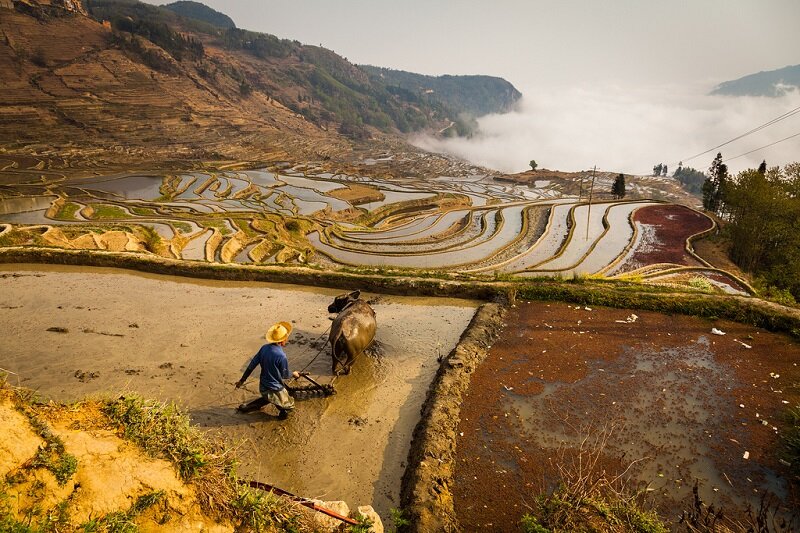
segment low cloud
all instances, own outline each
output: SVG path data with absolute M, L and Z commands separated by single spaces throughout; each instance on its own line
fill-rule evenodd
M 800 105 L 800 92 L 795 91 L 780 98 L 710 96 L 683 88 L 633 89 L 613 87 L 591 87 L 544 93 L 528 93 L 519 103 L 517 111 L 501 115 L 489 115 L 479 119 L 480 131 L 471 138 L 442 139 L 429 136 L 419 136 L 412 139 L 412 143 L 427 150 L 452 154 L 477 164 L 505 172 L 518 172 L 528 169 L 530 160 L 535 159 L 541 168 L 575 171 L 588 169 L 595 165 L 601 170 L 640 174 L 649 173 L 654 165 L 665 162 L 673 170 L 677 163 L 738 136 Z M 800 113 L 770 127 L 683 164 L 702 170 L 707 169 L 718 150 L 725 158 L 731 158 L 800 132 Z M 731 160 L 728 164 L 733 172 L 757 166 L 764 159 L 772 166 L 800 160 L 800 136 L 761 151 Z

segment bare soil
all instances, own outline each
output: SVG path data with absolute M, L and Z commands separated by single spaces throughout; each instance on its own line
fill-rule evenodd
M 286 422 L 278 421 L 273 407 L 246 415 L 236 413 L 234 407 L 257 396 L 257 378 L 252 376 L 244 391 L 233 388 L 247 362 L 263 343 L 265 330 L 276 320 L 290 320 L 295 327 L 286 349 L 292 370 L 306 369 L 321 383 L 331 382 L 330 357 L 322 346 L 329 323 L 327 307 L 337 290 L 248 282 L 213 282 L 134 273 L 112 269 L 11 265 L 0 267 L 0 322 L 4 323 L 0 344 L 0 367 L 12 372 L 10 380 L 56 400 L 72 400 L 95 394 L 116 395 L 133 392 L 178 404 L 189 411 L 194 422 L 238 445 L 241 477 L 263 481 L 304 496 L 347 501 L 352 507 L 371 503 L 384 518 L 390 508 L 399 506 L 400 483 L 411 439 L 427 390 L 438 368 L 437 356 L 450 352 L 475 311 L 475 304 L 464 300 L 365 295 L 373 302 L 378 322 L 377 342 L 371 354 L 358 358 L 351 374 L 337 379 L 335 396 L 299 398 L 294 415 Z
M 189 531 L 232 532 L 233 524 L 221 523 L 203 514 L 195 489 L 181 481 L 173 465 L 166 460 L 150 458 L 135 446 L 119 437 L 113 424 L 101 413 L 97 404 L 92 402 L 84 403 L 80 409 L 64 409 L 59 406 L 46 406 L 38 413 L 63 443 L 65 452 L 73 455 L 77 461 L 75 473 L 61 485 L 49 470 L 35 464 L 36 452 L 47 445 L 34 430 L 28 419 L 15 409 L 6 391 L 0 392 L 0 430 L 4 434 L 0 446 L 0 476 L 16 480 L 6 488 L 18 521 L 25 521 L 28 513 L 35 515 L 47 511 L 57 514 L 52 508 L 60 502 L 64 503 L 71 524 L 59 523 L 55 529 L 76 530 L 76 525 L 113 512 L 126 512 L 139 497 L 159 491 L 162 495 L 159 507 L 135 518 L 136 525 L 146 531 Z
M 332 197 L 349 202 L 354 205 L 358 205 L 376 201 L 381 201 L 386 197 L 374 186 L 357 183 L 352 183 L 343 188 L 331 190 L 328 194 Z
M 787 407 L 800 404 L 800 346 L 790 338 L 741 324 L 631 310 L 576 306 L 562 303 L 524 303 L 507 313 L 505 330 L 475 374 L 462 405 L 458 431 L 454 491 L 455 507 L 460 524 L 466 530 L 517 531 L 519 518 L 534 505 L 536 495 L 554 488 L 558 479 L 556 463 L 567 464 L 584 437 L 607 436 L 596 470 L 616 474 L 630 466 L 628 483 L 631 490 L 649 484 L 653 503 L 665 519 L 674 523 L 689 505 L 692 485 L 698 481 L 702 500 L 723 508 L 730 519 L 740 519 L 748 503 L 757 508 L 764 493 L 775 494 L 784 511 L 799 508 L 800 494 L 787 481 L 787 467 L 779 462 L 779 437 L 784 428 L 783 415 Z M 711 334 L 712 326 L 724 332 L 725 336 Z

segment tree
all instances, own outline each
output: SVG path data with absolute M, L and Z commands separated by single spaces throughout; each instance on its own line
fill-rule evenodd
M 782 170 L 778 167 L 768 169 L 763 173 L 758 169 L 745 170 L 734 178 L 727 181 L 725 189 L 725 207 L 729 222 L 723 229 L 731 241 L 730 257 L 742 268 L 757 275 L 767 294 L 774 293 L 774 288 L 778 289 L 779 297 L 791 304 L 785 294 L 791 294 L 793 298 L 800 300 L 800 198 L 800 165 L 792 162 Z
M 709 176 L 705 181 L 702 188 L 703 196 L 703 207 L 707 210 L 719 214 L 723 211 L 727 181 L 729 180 L 727 165 L 723 164 L 721 153 L 718 153 L 709 169 Z
M 667 176 L 668 170 L 668 168 L 666 164 L 663 165 L 662 174 L 660 175 L 664 176 Z
M 612 186 L 612 193 L 614 197 L 619 199 L 623 198 L 626 194 L 626 189 L 625 178 L 624 174 L 620 173 L 616 178 Z
M 529 164 L 531 168 L 531 170 L 535 171 L 537 169 L 538 165 L 536 161 L 535 160 L 531 160 Z
M 658 163 L 660 164 L 654 166 L 653 169 L 653 176 L 660 176 L 662 172 L 663 166 L 663 164 L 662 163 Z
M 700 195 L 703 190 L 703 185 L 707 177 L 705 174 L 691 167 L 685 167 L 679 166 L 673 175 L 689 193 Z

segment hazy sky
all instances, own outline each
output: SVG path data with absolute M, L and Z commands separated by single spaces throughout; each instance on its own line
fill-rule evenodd
M 229 15 L 239 27 L 265 32 L 311 44 L 320 44 L 360 64 L 371 64 L 429 74 L 489 74 L 505 77 L 524 92 L 538 86 L 561 86 L 592 81 L 637 84 L 696 80 L 717 81 L 800 63 L 800 0 L 683 0 L 550 1 L 470 0 L 405 0 L 401 1 L 357 0 L 204 0 L 206 4 Z
M 488 152 L 508 151 L 493 155 L 494 165 L 512 171 L 533 157 L 549 168 L 575 169 L 596 164 L 633 172 L 639 167 L 651 168 L 656 162 L 681 158 L 711 148 L 800 104 L 794 96 L 763 103 L 704 97 L 716 83 L 763 70 L 771 70 L 800 63 L 800 0 L 611 0 L 605 1 L 419 0 L 389 1 L 367 0 L 203 0 L 208 5 L 231 16 L 238 26 L 329 48 L 358 64 L 371 64 L 427 74 L 486 74 L 504 77 L 526 95 L 519 113 L 485 125 L 496 142 L 489 146 L 480 139 L 456 149 L 440 143 L 435 146 L 486 164 Z M 800 131 L 800 115 L 726 149 L 727 158 Z M 762 154 L 776 164 L 800 159 L 800 136 Z M 749 164 L 756 155 L 731 162 L 731 167 Z M 574 140 L 583 143 L 571 160 L 569 153 Z M 639 153 L 616 136 L 625 135 Z M 642 138 L 649 131 L 660 132 L 653 139 Z M 710 159 L 697 162 L 697 167 L 707 168 Z M 528 145 L 515 147 L 521 136 Z M 555 143 L 548 132 L 556 134 L 561 140 Z

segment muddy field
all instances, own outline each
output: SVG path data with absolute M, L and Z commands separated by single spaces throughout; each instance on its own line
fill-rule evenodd
M 785 483 L 786 466 L 779 461 L 778 440 L 786 407 L 800 404 L 800 346 L 787 337 L 739 324 L 619 309 L 579 307 L 562 303 L 523 303 L 509 312 L 503 333 L 473 377 L 468 395 L 462 406 L 457 449 L 454 496 L 458 518 L 465 530 L 514 531 L 521 516 L 534 505 L 536 494 L 555 488 L 557 466 L 570 464 L 582 439 L 588 437 L 588 445 L 606 439 L 605 445 L 599 446 L 601 460 L 596 468 L 614 474 L 629 468 L 629 488 L 651 488 L 651 501 L 667 520 L 676 521 L 690 500 L 692 486 L 698 481 L 702 500 L 722 507 L 732 520 L 749 504 L 757 507 L 764 493 L 776 494 L 784 509 L 798 508 L 800 497 Z M 726 335 L 711 334 L 714 327 Z
M 638 224 L 641 233 L 637 245 L 616 270 L 621 271 L 630 271 L 649 264 L 670 263 L 680 265 L 697 266 L 701 264 L 686 252 L 685 247 L 686 238 L 709 229 L 713 226 L 713 222 L 707 217 L 700 213 L 679 205 L 658 205 L 640 209 L 634 213 L 633 221 Z
M 235 413 L 234 406 L 257 396 L 257 379 L 251 377 L 245 391 L 233 388 L 250 358 L 261 346 L 266 328 L 277 320 L 291 320 L 295 328 L 287 348 L 291 370 L 306 368 L 317 380 L 327 383 L 332 379 L 328 353 L 316 357 L 330 323 L 326 307 L 338 291 L 285 285 L 200 281 L 140 274 L 110 269 L 13 265 L 0 267 L 0 322 L 4 323 L 0 344 L 0 367 L 12 372 L 10 380 L 56 400 L 72 400 L 95 394 L 117 395 L 132 392 L 178 403 L 189 411 L 194 422 L 237 446 L 242 460 L 240 474 L 305 496 L 331 500 L 343 499 L 352 506 L 372 504 L 385 519 L 390 508 L 399 506 L 400 483 L 414 426 L 429 385 L 438 366 L 437 357 L 451 351 L 476 308 L 464 300 L 365 295 L 374 302 L 378 323 L 377 344 L 371 355 L 359 358 L 351 374 L 336 380 L 336 396 L 298 399 L 296 411 L 287 422 L 278 421 L 272 409 L 245 415 Z

